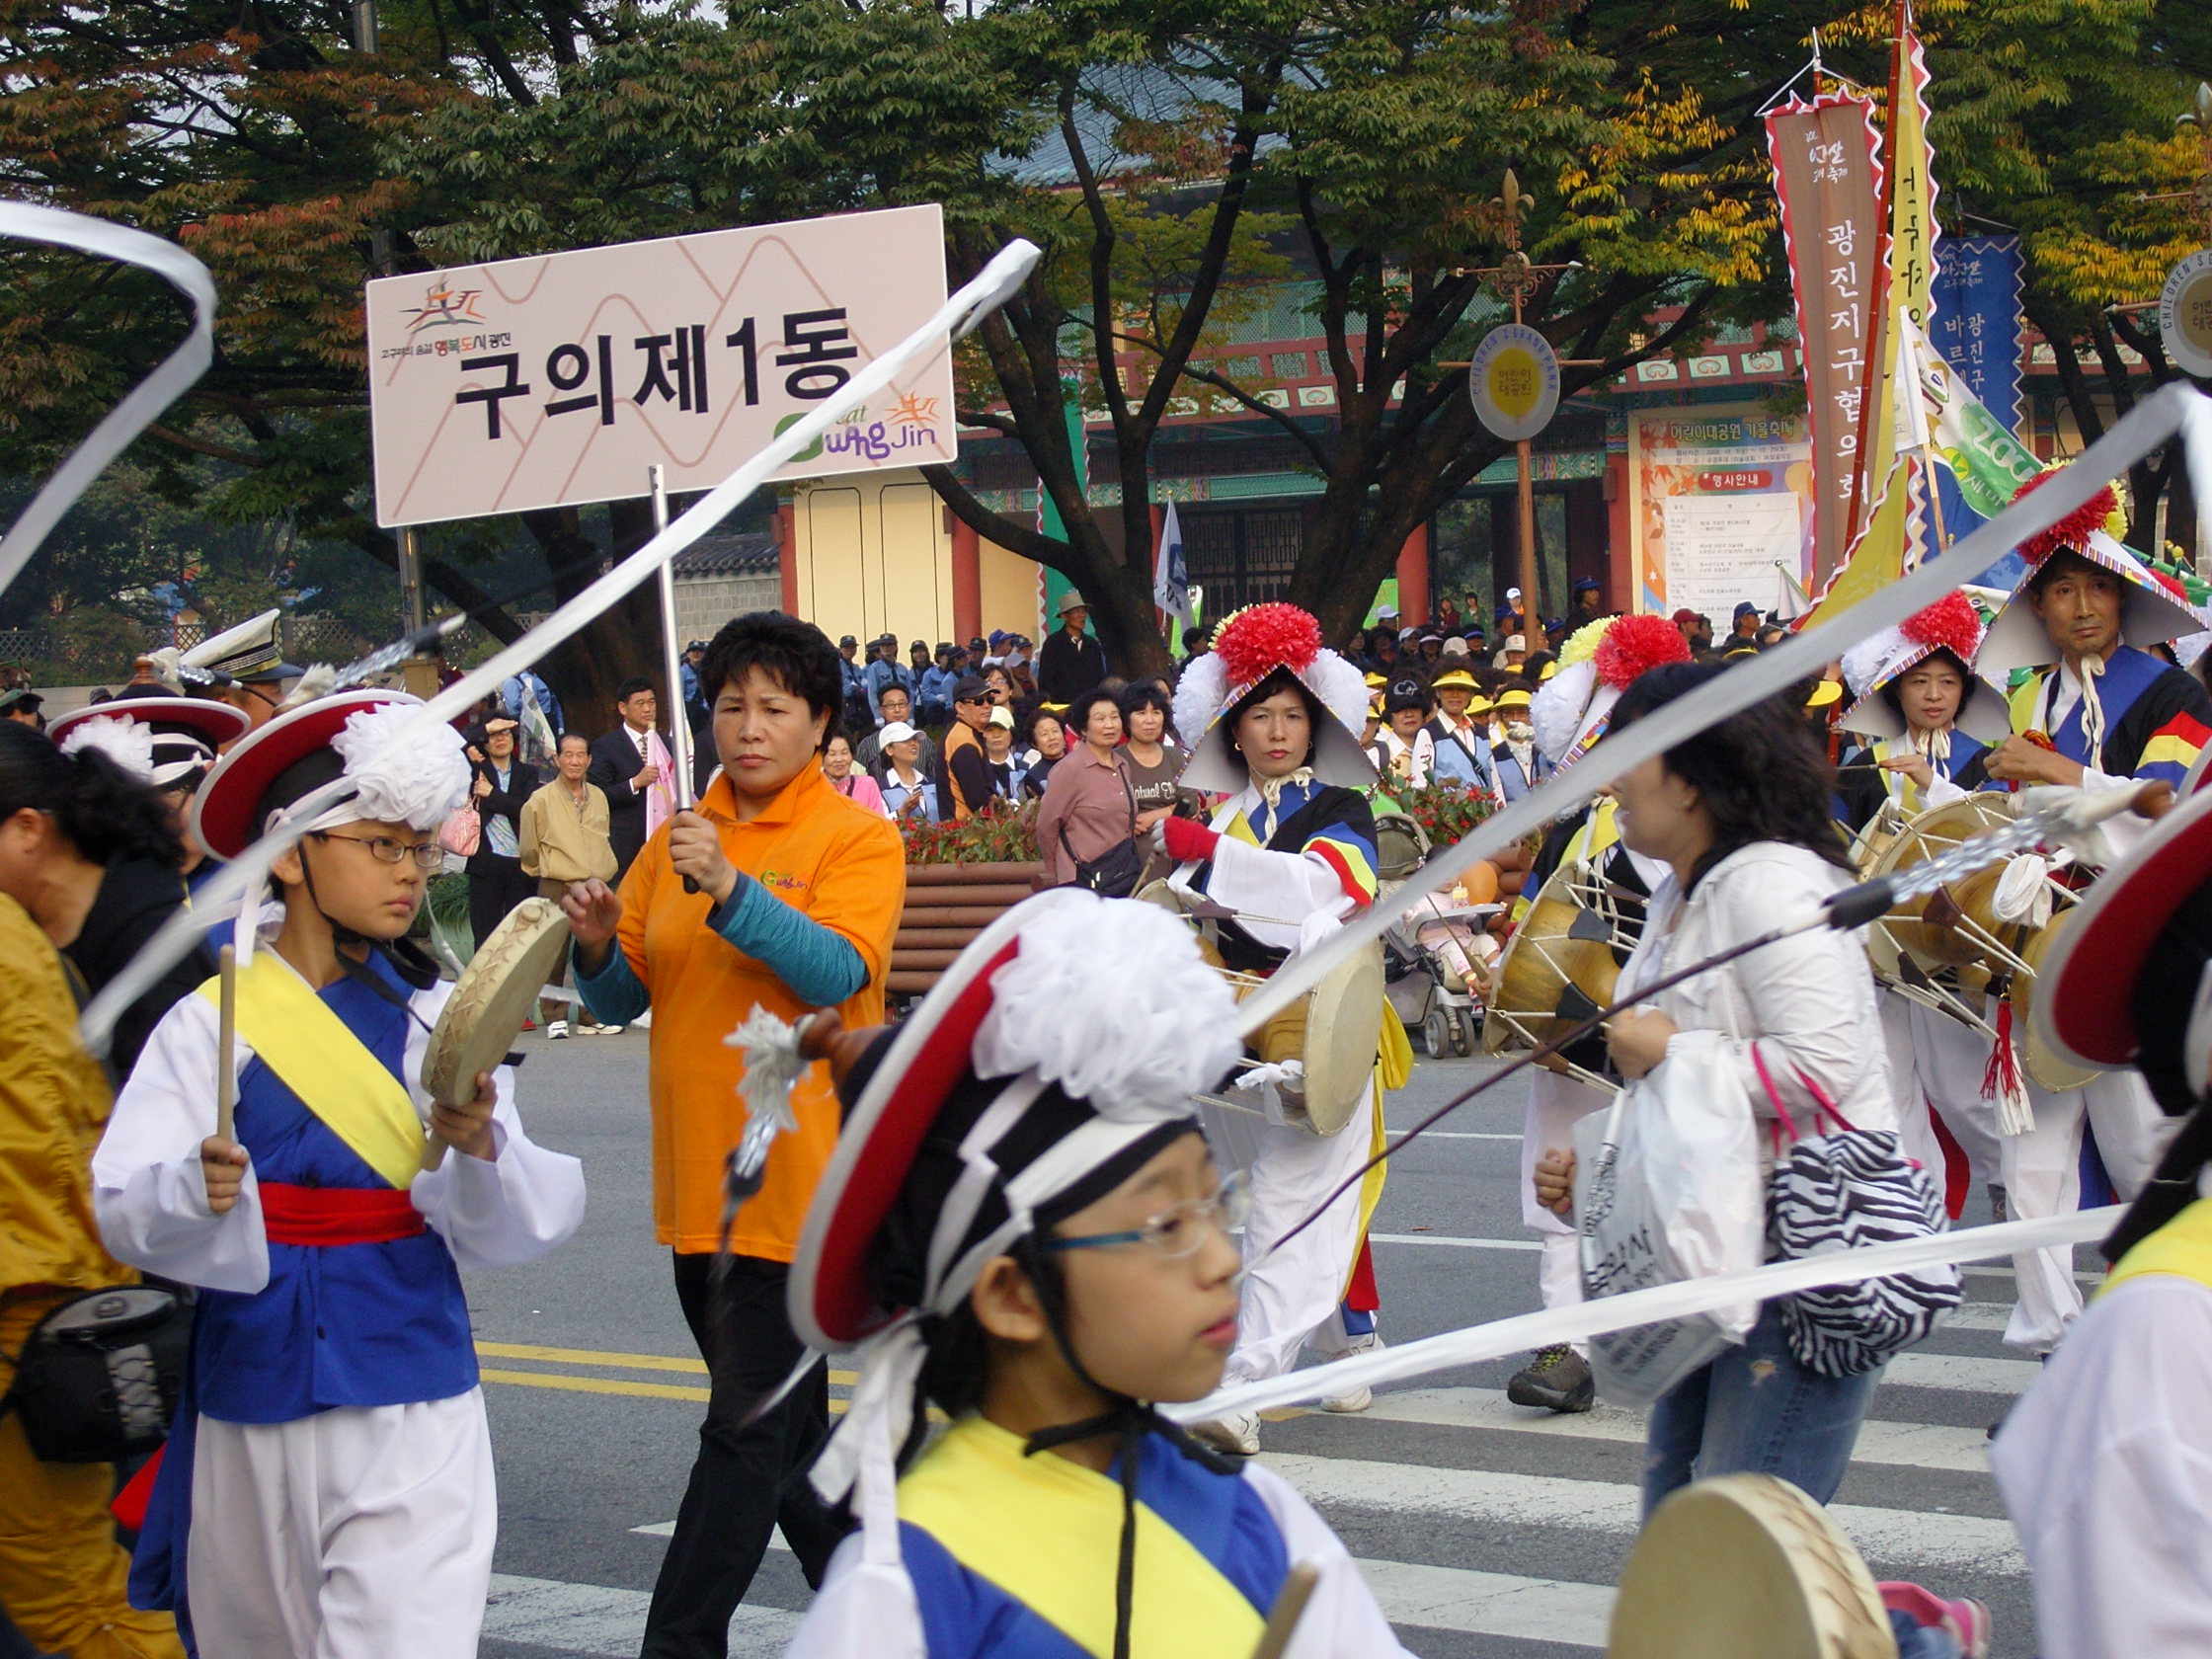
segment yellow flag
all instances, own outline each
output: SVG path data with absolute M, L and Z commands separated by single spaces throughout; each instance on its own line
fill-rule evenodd
M 1887 471 L 1898 440 L 1895 426 L 1896 318 L 1901 312 L 1924 335 L 1929 327 L 1936 233 L 1934 206 L 1936 192 L 1926 131 L 1928 75 L 1919 40 L 1909 26 L 1899 36 L 1897 68 L 1884 147 L 1890 202 L 1887 303 L 1874 321 L 1875 399 L 1867 426 L 1865 488 L 1870 491 Z
M 1808 629 L 1826 621 L 1901 578 L 1909 521 L 1911 461 L 1908 456 L 1895 456 L 1870 517 L 1834 582 L 1801 627 Z

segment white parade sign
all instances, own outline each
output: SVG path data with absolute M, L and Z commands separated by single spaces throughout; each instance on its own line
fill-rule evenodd
M 853 374 L 925 322 L 947 299 L 941 208 L 931 204 L 617 245 L 379 279 L 367 283 L 367 332 L 377 522 L 388 527 L 643 496 L 649 465 L 664 464 L 671 492 L 711 489 L 800 417 L 836 398 Z M 844 412 L 823 440 L 775 475 L 786 479 L 953 461 L 957 454 L 950 349 L 925 359 L 867 404 Z
M 2212 377 L 2212 248 L 2187 255 L 2172 269 L 2163 288 L 2159 304 L 2159 322 L 2166 353 L 2184 373 L 2200 378 Z
M 1469 366 L 1469 394 L 1479 421 L 1497 437 L 1512 442 L 1531 440 L 1542 432 L 1557 408 L 1560 386 L 1559 363 L 1550 343 L 1536 329 L 1517 322 L 1496 326 L 1479 345 Z

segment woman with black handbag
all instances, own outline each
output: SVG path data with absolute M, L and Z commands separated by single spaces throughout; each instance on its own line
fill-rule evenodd
M 1102 685 L 1076 698 L 1067 711 L 1067 725 L 1080 736 L 1078 744 L 1054 767 L 1042 801 L 1036 827 L 1037 841 L 1048 871 L 1048 885 L 1077 885 L 1108 898 L 1127 897 L 1134 891 L 1145 860 L 1137 839 L 1138 810 L 1121 749 L 1123 720 L 1115 695 Z
M 47 739 L 25 726 L 0 723 L 0 1391 L 8 1395 L 0 1423 L 0 1604 L 37 1649 L 96 1659 L 182 1659 L 171 1616 L 132 1610 L 124 1597 L 128 1556 L 118 1547 L 108 1507 L 116 1479 L 110 1462 L 75 1460 L 84 1450 L 45 1444 L 53 1415 L 68 1416 L 66 1400 L 42 1411 L 39 1326 L 73 1303 L 100 1305 L 88 1293 L 137 1284 L 138 1275 L 113 1258 L 101 1243 L 92 1211 L 90 1158 L 113 1104 L 103 1068 L 76 1043 L 77 987 L 58 950 L 74 941 L 100 890 L 103 861 L 112 856 L 156 856 L 175 845 L 161 800 L 109 755 L 90 748 L 62 757 Z M 72 1452 L 71 1461 L 44 1461 L 34 1449 L 34 1411 L 44 1452 Z

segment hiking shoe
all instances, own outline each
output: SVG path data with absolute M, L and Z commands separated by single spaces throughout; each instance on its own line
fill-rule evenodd
M 1325 1412 L 1344 1414 L 1364 1412 L 1370 1408 L 1374 1398 L 1372 1388 L 1362 1385 L 1338 1394 L 1324 1395 L 1318 1403 Z M 1371 1332 L 1353 1340 L 1349 1347 L 1332 1358 L 1340 1360 L 1382 1350 L 1385 1345 L 1378 1332 Z
M 569 1021 L 563 1019 L 557 1019 L 547 1023 L 546 1032 L 549 1041 L 566 1040 L 570 1035 Z
M 1506 1389 L 1508 1400 L 1519 1406 L 1543 1408 L 1562 1415 L 1590 1411 L 1595 1399 L 1594 1380 L 1587 1361 L 1566 1344 L 1557 1344 L 1536 1352 L 1529 1365 L 1511 1379 Z
M 2002 1183 L 1992 1182 L 1987 1185 L 1987 1193 L 1993 1224 L 2003 1224 L 2008 1220 L 2009 1197 L 2006 1187 Z
M 1258 1434 L 1259 1418 L 1255 1413 L 1230 1413 L 1224 1418 L 1189 1424 L 1186 1431 L 1194 1438 L 1218 1451 L 1237 1456 L 1255 1456 L 1259 1450 Z

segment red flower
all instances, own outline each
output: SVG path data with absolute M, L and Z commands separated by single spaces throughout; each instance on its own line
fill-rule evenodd
M 1313 664 L 1322 644 L 1318 621 L 1306 611 L 1288 603 L 1268 602 L 1249 606 L 1228 617 L 1216 634 L 1213 649 L 1222 661 L 1231 686 L 1249 686 L 1280 666 L 1302 674 Z
M 2018 549 L 2031 564 L 2039 564 L 2057 551 L 2086 552 L 2092 531 L 2101 528 L 2106 518 L 2118 510 L 2118 497 L 2108 483 L 2082 506 L 2050 526 L 2021 542 Z M 2057 475 L 2054 469 L 2024 481 L 2012 498 L 2015 503 Z
M 1663 665 L 1690 661 L 1691 651 L 1681 631 L 1669 619 L 1653 614 L 1624 615 L 1607 628 L 1595 652 L 1596 670 L 1603 684 L 1620 691 L 1646 671 Z
M 1916 645 L 1947 650 L 1964 664 L 1971 662 L 1982 640 L 1983 630 L 1978 611 L 1964 593 L 1955 592 L 1906 619 L 1901 629 L 1906 639 Z

